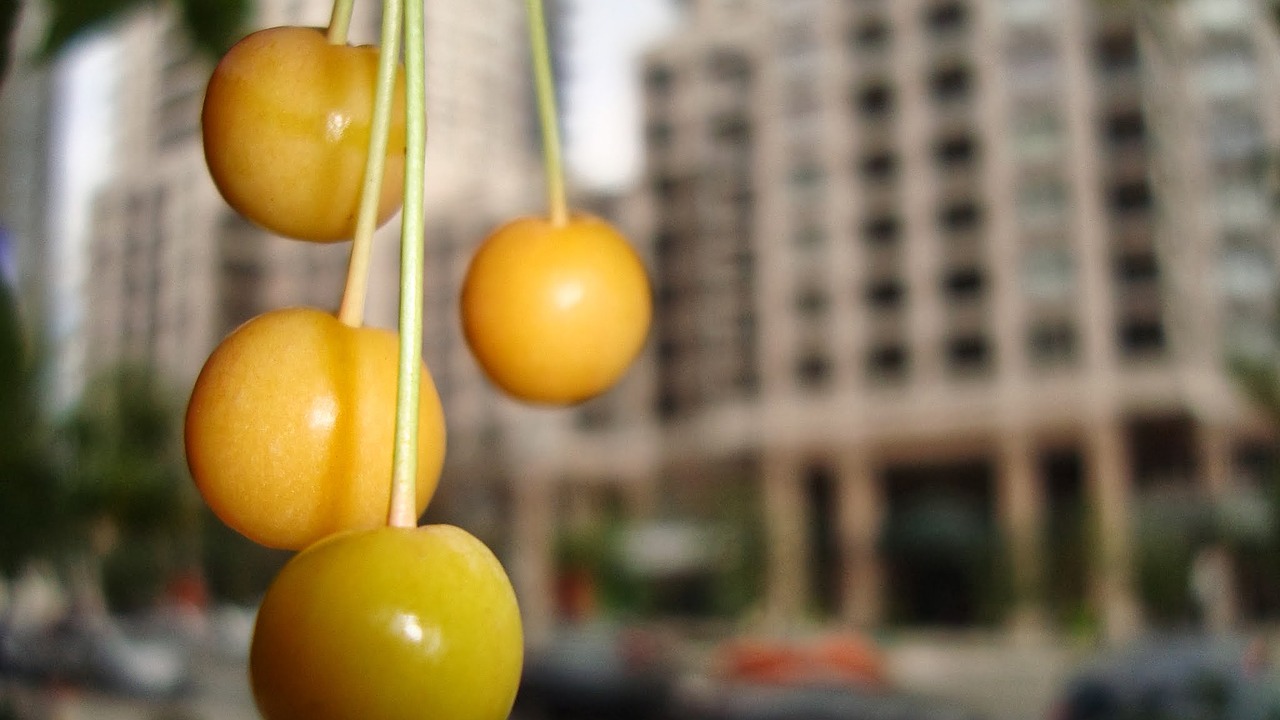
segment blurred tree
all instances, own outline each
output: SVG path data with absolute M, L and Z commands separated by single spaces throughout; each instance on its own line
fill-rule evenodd
M 49 446 L 50 434 L 41 414 L 37 393 L 35 353 L 23 328 L 13 288 L 0 280 L 0 410 L 0 486 L 0 574 L 12 574 L 28 557 L 48 553 L 57 540 L 60 524 L 58 516 L 61 506 L 52 453 Z
M 26 0 L 47 3 L 49 11 L 41 55 L 45 59 L 53 58 L 80 36 L 104 27 L 137 9 L 164 4 L 175 6 L 194 45 L 215 59 L 242 35 L 253 6 L 253 0 Z M 0 78 L 9 66 L 11 50 L 10 43 L 22 6 L 22 0 L 0 0 Z
M 251 8 L 251 0 L 45 0 L 51 7 L 49 23 L 46 29 L 44 52 L 45 56 L 53 56 L 82 34 L 98 29 L 136 9 L 167 3 L 176 5 L 189 35 L 197 47 L 215 57 L 220 56 L 241 34 Z M 2 0 L 12 3 L 16 0 Z
M 94 379 L 59 430 L 67 458 L 64 488 L 71 523 L 68 530 L 79 550 L 85 593 L 95 593 L 95 586 L 104 588 L 111 607 L 128 609 L 149 603 L 176 572 L 200 566 L 200 503 L 187 477 L 181 442 L 181 403 L 149 367 L 125 364 Z

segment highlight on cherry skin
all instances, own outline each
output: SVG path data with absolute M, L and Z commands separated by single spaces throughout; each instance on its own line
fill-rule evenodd
M 247 219 L 275 234 L 301 240 L 331 242 L 351 239 L 354 233 L 371 132 L 379 51 L 376 47 L 330 44 L 322 29 L 286 26 L 260 30 L 243 38 L 220 59 L 207 86 L 202 113 L 202 137 L 207 165 L 214 183 L 228 204 Z M 404 82 L 398 75 L 392 100 L 391 123 L 377 213 L 379 225 L 396 213 L 402 204 L 405 145 Z
M 390 502 L 397 384 L 398 336 L 380 328 L 346 326 L 329 313 L 309 308 L 286 308 L 263 313 L 232 332 L 211 354 L 196 381 L 187 409 L 184 432 L 188 466 L 204 501 L 224 523 L 254 541 L 272 548 L 299 550 L 335 532 L 386 524 Z M 416 501 L 418 516 L 424 511 L 438 483 L 445 451 L 445 424 L 440 399 L 424 367 L 420 390 Z
M 651 291 L 644 265 L 626 238 L 605 221 L 587 214 L 574 214 L 561 226 L 541 217 L 522 217 L 499 227 L 482 242 L 467 271 L 460 301 L 464 334 L 476 360 L 494 385 L 516 399 L 538 404 L 565 405 L 581 402 L 606 391 L 619 381 L 644 346 L 652 315 Z
M 257 705 L 265 720 L 416 720 L 426 717 L 453 720 L 505 720 L 512 709 L 523 664 L 523 633 L 514 591 L 499 561 L 481 541 L 455 526 L 433 525 L 416 528 L 387 527 L 339 534 L 312 546 L 289 561 L 270 586 L 259 609 L 250 652 L 250 680 Z

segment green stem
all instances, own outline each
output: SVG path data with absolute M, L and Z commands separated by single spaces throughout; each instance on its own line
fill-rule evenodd
M 552 72 L 542 0 L 527 0 L 529 30 L 538 112 L 540 119 L 550 221 L 553 225 L 562 226 L 568 221 L 567 193 L 562 161 L 554 78 Z
M 354 0 L 334 0 L 327 36 L 328 43 L 336 45 L 344 45 L 347 41 L 354 4 Z
M 422 318 L 424 271 L 423 265 L 425 144 L 426 140 L 423 0 L 408 0 L 404 4 L 406 102 L 406 158 L 401 240 L 401 286 L 399 328 L 399 372 L 391 502 L 388 524 L 394 527 L 415 527 L 417 522 L 416 497 L 419 391 L 421 382 Z M 384 0 L 389 5 L 397 0 Z
M 383 15 L 376 92 L 370 134 L 369 146 L 346 284 L 338 314 L 339 320 L 352 327 L 362 326 L 369 276 L 370 258 L 381 195 L 398 64 L 401 13 L 398 4 L 401 0 L 386 0 L 387 8 Z

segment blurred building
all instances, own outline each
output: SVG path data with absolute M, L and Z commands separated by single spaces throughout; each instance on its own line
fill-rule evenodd
M 887 623 L 963 625 L 1001 619 L 1036 628 L 1090 614 L 1114 637 L 1140 626 L 1136 524 L 1148 499 L 1172 493 L 1206 506 L 1247 492 L 1263 481 L 1268 432 L 1248 411 L 1223 368 L 1231 352 L 1274 352 L 1275 243 L 1264 161 L 1279 139 L 1276 37 L 1263 3 L 1246 0 L 1190 1 L 1174 5 L 1042 0 L 786 0 L 697 0 L 685 3 L 686 29 L 648 54 L 644 70 L 648 170 L 630 206 L 632 232 L 649 246 L 657 299 L 652 354 L 630 382 L 642 390 L 601 401 L 581 411 L 577 459 L 594 447 L 614 462 L 593 477 L 643 476 L 637 511 L 723 522 L 726 509 L 743 502 L 765 522 L 763 611 L 783 623 L 816 616 L 872 627 Z M 542 534 L 568 523 L 593 474 L 569 466 L 540 498 Z
M 1259 482 L 1267 430 L 1248 414 L 1222 368 L 1229 351 L 1269 352 L 1275 300 L 1273 214 L 1260 162 L 1280 141 L 1276 41 L 1255 0 L 1192 1 L 1144 14 L 1123 3 L 1040 0 L 690 0 L 685 30 L 649 53 L 643 67 L 647 169 L 643 185 L 630 197 L 581 201 L 624 227 L 648 255 L 656 294 L 651 349 L 617 390 L 575 411 L 522 408 L 500 399 L 475 368 L 457 327 L 457 291 L 475 243 L 496 224 L 541 203 L 522 6 L 491 0 L 469 4 L 428 3 L 427 359 L 449 417 L 450 447 L 439 499 L 428 514 L 461 521 L 506 555 L 532 629 L 545 628 L 563 607 L 567 536 L 621 514 L 635 530 L 620 540 L 634 571 L 657 579 L 650 595 L 678 611 L 707 612 L 717 592 L 784 624 L 813 616 L 869 627 L 893 622 L 960 625 L 1004 619 L 1035 628 L 1090 611 L 1116 636 L 1139 626 L 1134 520 L 1145 497 L 1168 491 L 1212 500 Z M 86 336 L 92 372 L 126 359 L 153 363 L 186 388 L 217 341 L 238 322 L 288 303 L 337 307 L 347 249 L 267 238 L 228 210 L 206 176 L 196 127 L 209 62 L 192 53 L 167 12 L 139 14 L 119 31 L 117 171 L 96 201 Z M 381 231 L 367 313 L 371 325 L 396 324 L 396 223 Z M 328 2 L 262 2 L 258 25 L 327 23 Z M 372 42 L 377 18 L 361 17 L 352 38 Z M 736 562 L 732 583 L 707 575 Z

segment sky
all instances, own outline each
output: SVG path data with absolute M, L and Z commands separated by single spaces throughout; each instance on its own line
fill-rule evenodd
M 676 19 L 671 0 L 572 0 L 577 11 L 568 31 L 570 36 L 569 78 L 564 89 L 566 108 L 566 161 L 575 180 L 586 186 L 602 189 L 615 189 L 633 180 L 640 168 L 641 132 L 637 53 L 674 28 Z

